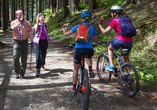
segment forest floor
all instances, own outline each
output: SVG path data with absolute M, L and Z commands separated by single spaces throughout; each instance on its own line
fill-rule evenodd
M 33 56 L 31 61 L 32 65 L 30 71 L 30 50 L 29 48 L 28 63 L 26 73 L 24 79 L 15 79 L 15 75 L 14 71 L 12 53 L 13 53 L 12 49 L 13 47 L 12 32 L 0 37 L 0 41 L 5 41 L 6 43 L 5 48 L 0 50 L 0 110 L 81 110 L 82 106 L 81 95 L 79 94 L 75 97 L 71 96 L 72 83 L 73 61 L 73 49 L 65 49 L 62 44 L 56 41 L 55 39 L 51 38 L 52 42 L 49 46 L 46 61 L 45 70 L 41 70 L 41 74 L 37 79 L 35 76 L 35 53 L 33 49 Z M 96 63 L 96 58 L 93 58 L 93 68 L 96 75 L 95 79 L 90 79 L 92 86 L 92 94 L 90 95 L 89 110 L 127 110 L 157 110 L 157 100 L 153 100 L 157 95 L 155 88 L 148 88 L 140 84 L 139 92 L 134 98 L 130 98 L 124 95 L 124 94 L 119 83 L 119 78 L 112 77 L 109 83 L 105 84 L 100 81 L 96 73 L 95 67 Z

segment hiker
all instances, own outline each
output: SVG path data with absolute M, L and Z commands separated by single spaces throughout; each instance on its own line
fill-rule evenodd
M 13 31 L 13 40 L 14 38 L 13 45 L 13 58 L 14 62 L 15 72 L 16 73 L 15 78 L 22 78 L 20 79 L 24 78 L 25 72 L 27 65 L 28 48 L 28 38 L 30 38 L 31 44 L 31 48 L 33 48 L 33 44 L 32 29 L 31 25 L 28 21 L 24 19 L 22 10 L 17 10 L 15 13 L 17 19 L 12 21 L 11 24 L 11 28 Z M 21 56 L 21 62 L 20 64 L 19 59 Z
M 36 76 L 38 77 L 40 75 L 40 71 L 41 67 L 44 69 L 45 69 L 44 64 L 45 66 L 45 61 L 48 47 L 48 43 L 52 43 L 51 42 L 47 34 L 49 30 L 48 27 L 47 23 L 44 22 L 45 18 L 44 14 L 40 13 L 37 16 L 37 22 L 34 26 L 35 31 L 35 35 L 33 40 L 34 42 L 34 47 L 36 55 Z

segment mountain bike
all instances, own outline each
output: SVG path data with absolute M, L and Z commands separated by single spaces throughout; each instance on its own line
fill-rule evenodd
M 131 97 L 131 98 L 135 96 L 139 90 L 139 77 L 137 72 L 134 66 L 130 63 L 125 63 L 123 64 L 122 60 L 123 60 L 122 56 L 129 54 L 127 53 L 128 51 L 127 46 L 129 45 L 125 45 L 122 47 L 121 54 L 122 55 L 117 54 L 114 50 L 113 52 L 114 56 L 113 62 L 115 67 L 115 70 L 113 72 L 105 70 L 105 66 L 106 67 L 110 64 L 108 54 L 108 50 L 98 57 L 97 62 L 96 68 L 99 79 L 104 83 L 106 83 L 110 81 L 112 73 L 115 77 L 119 77 L 120 81 L 120 84 L 123 91 L 126 96 Z M 104 41 L 99 41 L 98 44 L 102 44 L 104 43 L 108 45 L 112 42 L 110 40 L 106 42 Z
M 82 98 L 83 110 L 88 110 L 89 106 L 89 96 L 91 93 L 91 84 L 88 76 L 88 72 L 86 68 L 85 70 L 85 58 L 88 58 L 88 55 L 82 55 L 81 58 L 80 68 L 78 74 L 78 78 L 76 86 L 76 91 L 77 89 L 76 95 L 78 92 L 81 93 Z M 74 44 L 70 45 L 65 45 L 64 47 L 72 48 L 76 45 Z

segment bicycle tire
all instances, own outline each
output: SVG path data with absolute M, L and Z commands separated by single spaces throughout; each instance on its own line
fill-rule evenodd
M 135 68 L 132 64 L 128 63 L 124 63 L 122 66 L 122 69 L 121 67 L 123 74 L 121 79 L 120 77 L 120 81 L 121 87 L 125 95 L 131 98 L 132 98 L 136 95 L 139 90 L 139 77 L 137 72 Z M 128 71 L 129 69 L 129 73 L 128 75 Z M 137 84 L 134 84 L 135 83 Z
M 83 76 L 84 74 L 83 79 L 82 87 L 85 86 L 86 88 L 86 90 L 84 94 L 82 91 L 82 98 L 83 110 L 88 110 L 89 106 L 89 81 L 87 69 L 84 69 L 83 72 Z M 87 90 L 87 88 L 88 88 L 88 89 Z
M 109 65 L 109 59 L 106 55 L 105 57 L 103 53 L 102 55 L 99 56 L 97 60 L 97 64 L 96 68 L 98 76 L 101 82 L 106 83 L 110 81 L 112 72 L 106 70 L 105 72 L 105 67 Z M 104 62 L 104 63 L 101 62 L 105 61 Z

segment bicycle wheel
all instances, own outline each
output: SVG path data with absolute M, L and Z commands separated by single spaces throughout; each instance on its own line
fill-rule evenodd
M 83 72 L 82 76 L 83 74 L 84 76 L 83 75 L 82 89 L 82 98 L 83 110 L 88 110 L 89 106 L 89 81 L 87 69 L 84 69 Z
M 105 57 L 103 54 L 99 56 L 97 60 L 97 68 L 96 66 L 97 73 L 99 77 L 99 78 L 103 83 L 107 83 L 111 78 L 111 76 L 112 72 L 105 70 L 105 66 L 106 68 L 109 64 L 109 59 L 106 55 Z
M 120 78 L 120 81 L 121 87 L 126 96 L 131 97 L 131 98 L 135 96 L 139 90 L 139 79 L 138 74 L 135 68 L 132 64 L 128 63 L 126 63 L 122 65 L 122 78 Z

